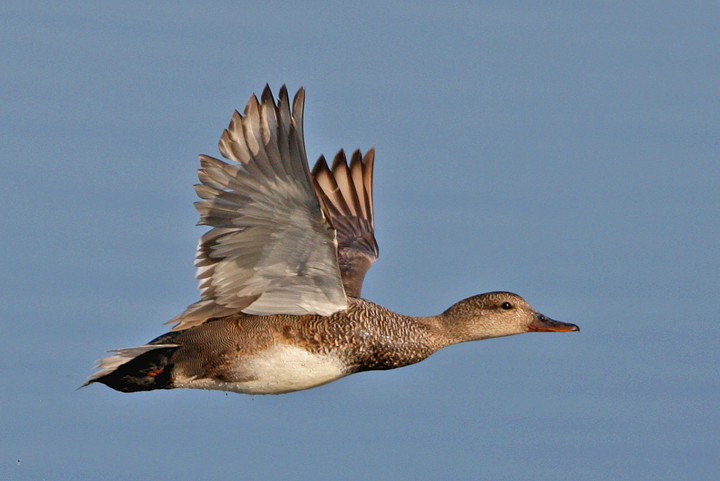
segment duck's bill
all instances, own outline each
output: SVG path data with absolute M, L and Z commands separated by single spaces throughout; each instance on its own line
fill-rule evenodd
M 538 313 L 532 323 L 528 326 L 528 330 L 532 332 L 560 332 L 579 331 L 580 329 L 577 325 L 562 322 L 551 319 Z

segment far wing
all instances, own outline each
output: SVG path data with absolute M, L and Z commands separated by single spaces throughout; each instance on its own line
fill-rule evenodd
M 374 234 L 374 219 L 372 181 L 374 160 L 374 149 L 370 149 L 363 157 L 359 150 L 354 153 L 348 167 L 344 151 L 340 151 L 333 160 L 332 169 L 328 168 L 324 157 L 320 158 L 313 169 L 316 190 L 325 211 L 337 232 L 339 265 L 346 294 L 351 297 L 360 297 L 364 278 L 367 272 L 380 253 Z
M 202 200 L 195 204 L 201 215 L 199 224 L 213 226 L 200 240 L 195 261 L 202 299 L 170 322 L 179 322 L 175 330 L 186 329 L 212 318 L 240 312 L 259 315 L 286 314 L 302 315 L 311 314 L 329 315 L 347 307 L 347 298 L 343 289 L 337 257 L 335 232 L 324 216 L 315 193 L 306 158 L 302 120 L 305 92 L 301 88 L 295 96 L 291 113 L 287 90 L 283 85 L 276 105 L 270 89 L 266 86 L 260 103 L 253 94 L 242 116 L 237 111 L 220 139 L 219 148 L 224 157 L 237 163 L 230 164 L 208 156 L 201 156 L 200 183 L 195 189 Z

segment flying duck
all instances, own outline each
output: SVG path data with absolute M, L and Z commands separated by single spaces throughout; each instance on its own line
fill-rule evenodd
M 521 296 L 508 292 L 491 292 L 464 299 L 437 316 L 414 317 L 398 314 L 360 297 L 364 278 L 379 252 L 374 233 L 373 194 L 374 149 L 354 152 L 349 163 L 342 149 L 329 167 L 322 155 L 310 172 L 306 155 L 303 132 L 304 89 L 299 89 L 291 105 L 285 85 L 281 88 L 277 102 L 267 85 L 259 100 L 253 94 L 242 115 L 236 111 L 219 141 L 219 151 L 229 162 L 200 155 L 199 184 L 194 187 L 201 200 L 195 204 L 200 214 L 199 224 L 212 227 L 200 238 L 195 263 L 202 298 L 169 322 L 175 324 L 171 331 L 141 346 L 116 350 L 97 364 L 99 369 L 84 385 L 100 382 L 123 393 L 178 388 L 212 389 L 250 394 L 278 394 L 317 387 L 356 372 L 397 368 L 422 361 L 436 351 L 452 344 L 524 333 L 579 331 L 576 325 L 553 320 L 535 311 Z

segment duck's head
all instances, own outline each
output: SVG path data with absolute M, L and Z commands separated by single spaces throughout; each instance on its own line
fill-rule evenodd
M 444 312 L 441 316 L 450 335 L 460 342 L 512 335 L 528 332 L 558 332 L 579 331 L 579 327 L 573 324 L 556 321 L 545 316 L 534 310 L 522 297 L 510 292 L 490 292 L 465 299 L 457 303 Z

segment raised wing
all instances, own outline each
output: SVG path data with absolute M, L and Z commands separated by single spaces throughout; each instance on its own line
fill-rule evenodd
M 230 164 L 208 156 L 201 156 L 200 184 L 195 187 L 202 200 L 194 204 L 201 215 L 200 224 L 214 227 L 200 239 L 195 262 L 202 299 L 170 322 L 180 322 L 173 329 L 180 330 L 200 324 L 208 319 L 241 312 L 258 315 L 289 314 L 299 315 L 312 314 L 329 315 L 348 306 L 342 283 L 337 256 L 335 231 L 325 218 L 314 190 L 306 158 L 302 120 L 305 90 L 300 89 L 294 98 L 292 113 L 286 87 L 281 87 L 277 105 L 267 85 L 259 102 L 253 94 L 242 116 L 236 111 L 228 128 L 221 137 L 219 149 L 224 157 L 237 163 Z
M 364 278 L 367 272 L 380 253 L 374 234 L 374 217 L 372 185 L 374 158 L 374 149 L 370 149 L 363 157 L 359 150 L 354 152 L 349 167 L 343 150 L 337 154 L 330 170 L 324 157 L 320 157 L 313 170 L 316 191 L 326 214 L 330 219 L 337 233 L 339 266 L 346 295 L 353 297 L 360 297 Z

